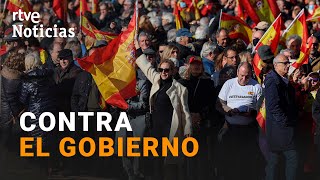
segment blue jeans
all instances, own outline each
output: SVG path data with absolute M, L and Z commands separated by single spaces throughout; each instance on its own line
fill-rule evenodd
M 270 155 L 267 166 L 266 167 L 266 180 L 274 180 L 276 179 L 277 171 L 277 166 L 279 162 L 279 158 L 280 154 L 283 154 L 285 158 L 285 166 L 286 164 L 285 170 L 286 180 L 296 180 L 297 174 L 298 162 L 298 158 L 297 151 L 295 150 L 287 150 L 289 151 L 275 152 L 270 152 Z

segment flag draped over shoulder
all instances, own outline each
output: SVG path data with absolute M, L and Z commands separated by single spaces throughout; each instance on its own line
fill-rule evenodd
M 32 12 L 32 8 L 28 1 L 29 0 L 8 0 L 7 9 L 11 12 L 17 12 L 20 8 L 21 10 L 22 11 L 28 13 L 28 12 Z
M 112 40 L 116 37 L 117 37 L 117 34 L 110 33 L 101 31 L 97 29 L 94 25 L 90 23 L 88 19 L 84 16 L 82 16 L 81 19 L 81 29 L 86 35 L 91 37 L 97 40 L 106 40 L 108 42 Z
M 302 64 L 307 63 L 308 57 L 308 51 L 309 47 L 307 46 L 308 32 L 306 21 L 306 18 L 305 13 L 303 8 L 290 25 L 284 32 L 282 36 L 283 41 L 287 40 L 290 36 L 295 35 L 297 35 L 301 37 L 302 41 L 300 53 L 300 56 L 292 66 L 296 68 L 299 68 Z
M 255 24 L 257 24 L 261 21 L 265 21 L 269 23 L 272 23 L 276 18 L 279 15 L 280 11 L 277 5 L 275 0 L 239 0 L 239 2 L 246 11 Z
M 257 50 L 260 46 L 265 45 L 269 45 L 271 50 L 275 55 L 276 53 L 278 44 L 280 40 L 280 33 L 283 22 L 280 14 L 269 28 L 264 34 L 257 44 L 254 49 L 254 51 Z M 263 66 L 262 65 L 264 64 L 260 57 L 259 57 L 258 53 L 255 53 L 255 55 L 253 59 L 253 64 L 254 70 L 259 82 L 261 82 L 261 80 L 259 76 L 261 72 Z
M 221 12 L 220 22 L 220 26 L 221 28 L 225 28 L 229 30 L 229 37 L 232 39 L 240 38 L 241 39 L 248 45 L 252 40 L 252 31 L 250 27 L 242 20 L 238 17 L 232 16 L 226 13 Z
M 128 29 L 120 34 L 117 38 L 113 39 L 106 47 L 99 48 L 93 52 L 94 53 L 89 56 L 78 60 L 78 62 L 82 68 L 91 73 L 104 100 L 109 104 L 118 107 L 122 109 L 127 109 L 128 105 L 125 100 L 136 95 L 135 86 L 136 88 L 136 84 L 135 65 L 134 67 L 135 59 L 135 55 L 134 38 L 136 31 L 136 14 L 135 12 L 128 26 Z

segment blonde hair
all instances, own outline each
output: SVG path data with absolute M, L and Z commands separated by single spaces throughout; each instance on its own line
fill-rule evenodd
M 172 51 L 176 50 L 178 53 L 178 57 L 176 58 L 179 58 L 179 51 L 178 47 L 177 47 L 174 45 L 170 45 L 166 46 L 166 47 L 163 52 L 160 56 L 161 60 L 170 59 L 172 54 Z
M 27 54 L 25 58 L 25 71 L 28 71 L 34 69 L 38 67 L 42 64 L 38 53 L 33 52 L 28 54 Z

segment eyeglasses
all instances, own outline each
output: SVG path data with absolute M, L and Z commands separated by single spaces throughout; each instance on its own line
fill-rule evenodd
M 163 53 L 163 49 L 162 51 L 159 51 L 159 53 Z
M 161 72 L 168 73 L 170 70 L 171 69 L 163 68 L 158 68 L 159 72 Z
M 286 65 L 292 64 L 288 61 L 284 62 L 278 62 L 276 63 L 280 63 Z

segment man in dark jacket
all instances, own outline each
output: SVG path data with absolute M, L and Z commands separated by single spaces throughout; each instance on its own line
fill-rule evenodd
M 58 58 L 60 63 L 60 66 L 55 68 L 54 77 L 55 83 L 57 84 L 57 88 L 56 92 L 59 111 L 60 112 L 62 112 L 69 113 L 71 109 L 71 98 L 72 92 L 76 77 L 81 71 L 81 69 L 74 64 L 73 61 L 73 55 L 71 50 L 69 49 L 64 49 L 59 52 Z
M 280 155 L 283 154 L 286 160 L 286 171 L 285 175 L 287 180 L 293 180 L 297 178 L 298 162 L 297 152 L 295 144 L 295 127 L 298 115 L 298 110 L 295 104 L 295 91 L 287 78 L 287 74 L 289 69 L 290 64 L 288 58 L 280 53 L 273 59 L 274 70 L 267 74 L 265 81 L 265 91 L 266 113 L 266 132 L 268 145 L 271 152 L 266 169 L 266 180 L 271 180 L 276 179 L 277 164 L 278 164 Z

